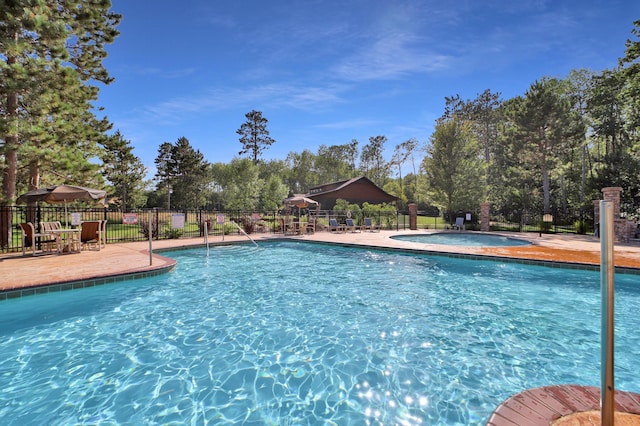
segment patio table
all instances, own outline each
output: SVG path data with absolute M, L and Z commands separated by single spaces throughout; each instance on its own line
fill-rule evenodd
M 66 252 L 72 253 L 70 252 L 79 253 L 80 251 L 80 228 L 62 228 L 58 229 L 53 229 L 45 231 L 46 234 L 50 234 L 54 236 L 58 242 L 58 254 Z

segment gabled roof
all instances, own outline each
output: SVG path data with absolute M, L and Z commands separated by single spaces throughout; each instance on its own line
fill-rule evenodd
M 364 176 L 360 176 L 347 180 L 334 182 L 321 185 L 309 188 L 309 192 L 307 196 L 312 198 L 319 195 L 325 195 L 329 194 L 333 192 L 338 192 L 346 187 L 359 181 L 363 181 L 376 189 L 390 198 L 398 200 L 398 198 L 390 194 L 386 193 L 383 189 L 379 187 L 369 179 Z

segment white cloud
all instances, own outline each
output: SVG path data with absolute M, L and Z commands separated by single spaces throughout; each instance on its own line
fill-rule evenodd
M 115 73 L 116 77 L 125 75 L 144 76 L 150 76 L 171 79 L 183 78 L 194 74 L 198 71 L 194 68 L 169 69 L 157 67 L 149 67 L 137 66 L 127 66 L 124 71 L 120 69 Z
M 225 110 L 247 105 L 266 104 L 273 108 L 281 108 L 286 107 L 301 110 L 312 110 L 316 111 L 344 101 L 341 97 L 341 92 L 346 91 L 345 87 L 339 85 L 315 86 L 277 83 L 243 88 L 220 88 L 208 90 L 203 93 L 189 97 L 174 98 L 157 104 L 143 107 L 140 118 L 146 121 L 167 125 L 179 122 L 187 115 L 198 114 L 204 112 L 209 113 L 213 110 Z
M 380 121 L 368 119 L 353 119 L 351 120 L 347 120 L 327 123 L 315 125 L 314 128 L 329 129 L 355 129 L 372 126 L 379 125 Z
M 395 79 L 418 73 L 426 73 L 445 70 L 451 66 L 452 58 L 448 55 L 439 54 L 426 49 L 422 50 L 418 47 L 421 43 L 419 38 L 405 34 L 396 34 L 379 40 L 369 47 L 364 49 L 354 56 L 346 59 L 332 69 L 340 77 L 348 80 L 357 81 Z

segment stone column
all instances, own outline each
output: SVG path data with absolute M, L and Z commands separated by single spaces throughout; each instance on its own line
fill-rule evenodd
M 614 209 L 614 227 L 615 241 L 618 242 L 622 241 L 625 242 L 635 237 L 636 224 L 632 221 L 620 218 L 620 195 L 622 191 L 622 187 L 608 187 L 602 189 L 603 197 L 604 201 L 613 203 Z M 595 210 L 598 214 L 594 216 L 595 223 L 599 225 L 599 208 Z
M 409 213 L 409 222 L 410 230 L 417 230 L 417 206 L 415 203 L 411 203 L 408 205 Z
M 609 202 L 613 202 L 614 208 L 614 219 L 620 219 L 620 194 L 622 191 L 622 187 L 608 187 L 602 189 L 603 197 L 604 201 Z
M 480 222 L 480 230 L 484 232 L 489 232 L 490 230 L 490 203 L 484 202 L 486 203 L 481 203 Z

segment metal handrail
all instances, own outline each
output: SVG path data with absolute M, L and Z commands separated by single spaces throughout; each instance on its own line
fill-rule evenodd
M 235 222 L 231 220 L 229 221 L 236 226 L 240 231 L 242 233 L 257 247 L 258 247 L 258 245 L 243 229 Z

